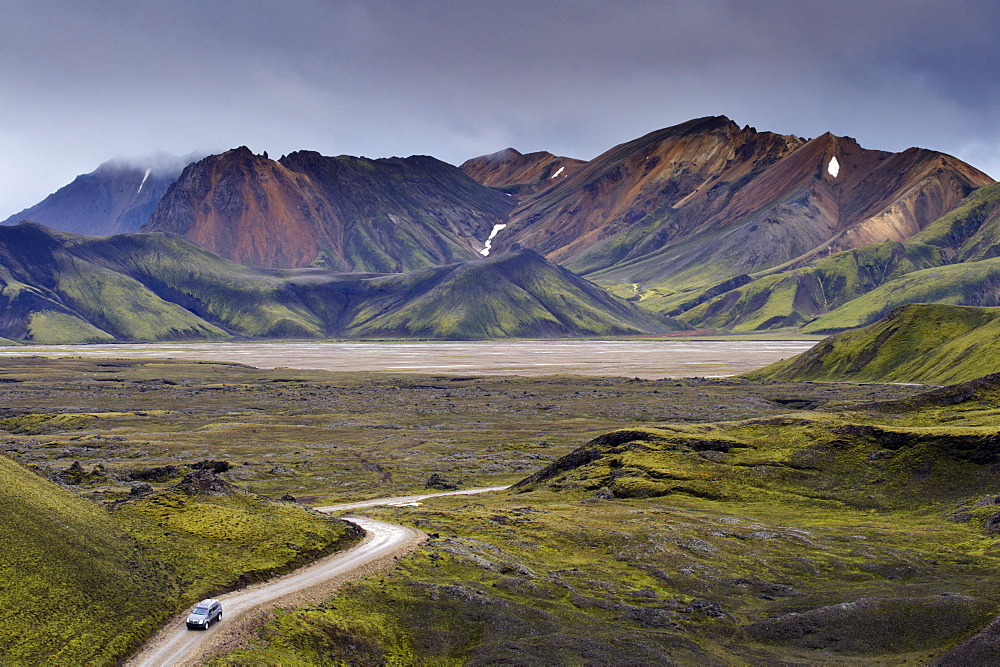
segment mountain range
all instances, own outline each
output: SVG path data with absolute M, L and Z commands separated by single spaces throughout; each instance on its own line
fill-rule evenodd
M 468 160 L 458 168 L 427 156 L 373 159 L 298 151 L 275 160 L 242 147 L 192 162 L 177 173 L 108 162 L 5 223 L 27 217 L 54 229 L 102 235 L 117 232 L 168 233 L 188 239 L 224 259 L 266 272 L 315 269 L 340 274 L 402 274 L 425 271 L 411 280 L 419 282 L 439 267 L 468 263 L 471 272 L 477 260 L 527 248 L 587 280 L 590 298 L 597 284 L 677 327 L 747 332 L 795 327 L 807 333 L 827 333 L 870 324 L 899 304 L 922 300 L 981 306 L 1000 304 L 992 261 L 1000 252 L 999 187 L 985 174 L 951 156 L 917 147 L 896 153 L 861 148 L 854 139 L 826 134 L 812 139 L 755 130 L 720 116 L 695 119 L 622 144 L 586 162 L 543 152 L 523 154 L 512 148 Z M 401 314 L 363 332 L 398 331 L 402 335 L 438 335 L 424 325 L 432 315 L 424 300 L 399 309 L 423 324 L 403 320 Z M 481 290 L 449 290 L 450 307 L 468 313 L 482 311 Z M 488 325 L 475 335 L 511 336 L 510 330 L 533 331 L 536 325 L 512 326 Z M 308 335 L 342 335 L 352 328 L 324 321 Z M 339 282 L 390 283 L 388 275 L 335 279 Z M 609 328 L 589 325 L 568 335 L 591 335 Z

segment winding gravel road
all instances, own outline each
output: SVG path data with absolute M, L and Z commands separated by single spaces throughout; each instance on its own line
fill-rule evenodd
M 502 491 L 510 486 L 496 486 L 488 487 L 413 495 L 383 498 L 312 508 L 322 512 L 330 513 L 353 510 L 376 506 L 403 506 L 413 504 L 429 498 L 444 496 L 461 495 L 472 495 L 496 491 Z
M 198 663 L 210 650 L 240 645 L 242 639 L 236 635 L 249 635 L 252 618 L 280 604 L 299 605 L 329 597 L 342 584 L 390 567 L 401 557 L 415 548 L 428 537 L 416 528 L 360 517 L 342 517 L 360 526 L 367 534 L 364 540 L 347 551 L 336 553 L 276 579 L 215 597 L 223 602 L 224 619 L 206 631 L 191 631 L 186 628 L 185 620 L 190 610 L 174 618 L 163 628 L 126 665 L 138 667 L 155 667 Z M 505 485 L 448 492 L 384 498 L 315 508 L 319 511 L 329 513 L 375 506 L 407 505 L 437 496 L 454 495 L 469 495 L 506 489 Z

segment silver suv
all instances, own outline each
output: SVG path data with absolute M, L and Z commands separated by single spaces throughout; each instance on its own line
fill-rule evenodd
M 221 602 L 215 599 L 205 599 L 198 603 L 187 619 L 186 624 L 189 629 L 208 629 L 213 622 L 222 620 L 222 607 Z

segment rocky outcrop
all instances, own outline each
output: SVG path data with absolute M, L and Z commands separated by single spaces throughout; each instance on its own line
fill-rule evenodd
M 450 490 L 454 490 L 459 488 L 457 484 L 450 481 L 438 473 L 433 473 L 428 479 L 425 484 L 425 489 Z
M 981 619 L 989 606 L 981 600 L 963 595 L 947 593 L 941 595 L 916 598 L 895 598 L 869 597 L 758 621 L 743 628 L 746 635 L 757 642 L 844 655 L 873 655 L 897 653 L 907 650 L 926 650 L 966 635 Z

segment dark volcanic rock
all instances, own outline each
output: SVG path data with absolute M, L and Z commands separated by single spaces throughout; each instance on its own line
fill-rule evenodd
M 429 488 L 444 490 L 454 490 L 459 488 L 457 484 L 446 479 L 438 473 L 435 473 L 430 476 L 425 484 L 425 488 L 431 489 Z
M 236 492 L 236 487 L 222 479 L 209 470 L 196 470 L 183 478 L 176 488 L 190 495 L 230 495 Z
M 986 628 L 942 656 L 932 663 L 936 667 L 949 667 L 991 665 L 1000 664 L 1000 617 L 992 621 Z
M 993 535 L 1000 534 L 1000 512 L 998 512 L 989 517 L 984 523 L 984 528 L 986 532 Z
M 191 465 L 191 468 L 195 470 L 209 470 L 215 473 L 221 473 L 226 472 L 232 468 L 231 463 L 224 461 L 205 460 Z
M 99 482 L 103 482 L 108 480 L 107 472 L 102 464 L 97 464 L 89 473 L 85 470 L 78 460 L 74 462 L 71 466 L 57 475 L 57 481 L 70 485 L 78 485 Z
M 154 491 L 153 487 L 148 482 L 136 482 L 131 485 L 129 496 L 134 497 L 146 495 Z
M 151 481 L 162 482 L 180 473 L 180 468 L 173 465 L 166 465 L 143 470 L 135 470 L 127 474 L 126 479 L 132 481 Z

